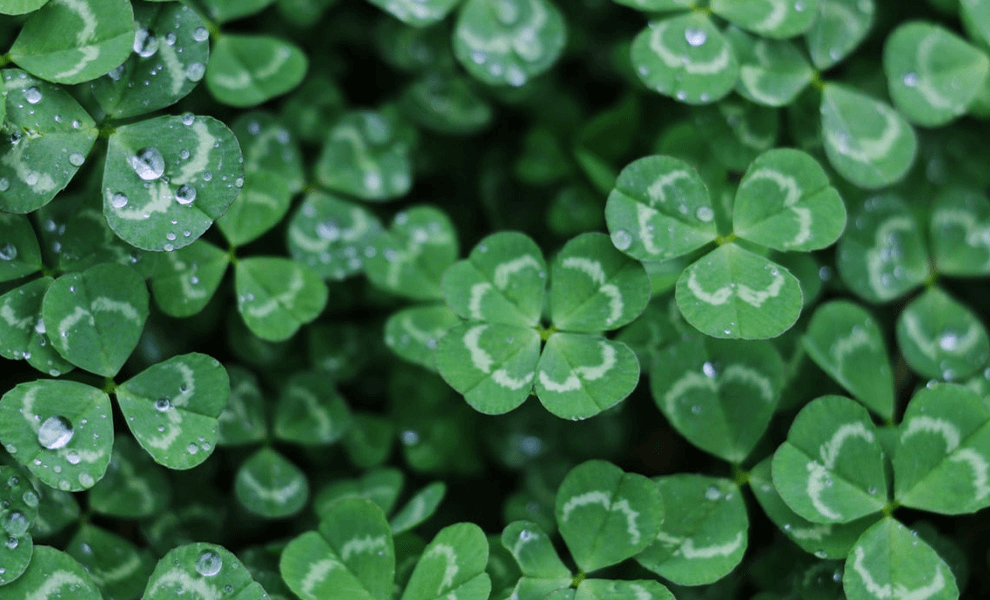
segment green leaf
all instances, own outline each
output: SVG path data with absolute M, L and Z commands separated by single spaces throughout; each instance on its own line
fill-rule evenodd
M 683 9 L 688 9 L 696 7 L 696 0 L 612 0 L 618 4 L 627 6 L 638 10 L 654 12 L 679 11 Z
M 410 144 L 401 128 L 406 127 L 394 117 L 383 112 L 366 110 L 351 112 L 340 118 L 329 132 L 314 168 L 315 175 L 318 182 L 332 191 L 356 197 L 364 201 L 379 202 L 391 200 L 404 196 L 410 189 L 412 184 L 412 165 Z
M 978 276 L 990 273 L 990 201 L 983 193 L 971 188 L 948 187 L 939 191 L 932 208 L 930 227 L 930 238 L 932 258 L 939 273 L 958 276 Z
M 83 164 L 95 141 L 97 134 L 94 121 L 67 91 L 51 83 L 37 79 L 18 69 L 3 69 L 2 74 L 6 89 L 6 121 L 2 122 L 2 130 L 5 138 L 10 141 L 0 146 L 0 209 L 7 212 L 28 213 L 48 204 L 69 182 Z
M 136 598 L 143 590 L 154 568 L 155 560 L 151 552 L 145 548 L 139 548 L 126 538 L 90 524 L 83 524 L 65 549 L 67 553 L 82 564 L 91 579 L 100 589 L 106 598 Z
M 567 35 L 565 20 L 555 5 L 546 0 L 467 0 L 459 12 L 453 35 L 452 46 L 455 57 L 470 75 L 491 86 L 522 86 L 551 67 L 562 53 Z
M 57 231 L 62 232 L 58 242 L 51 242 L 54 250 L 56 243 L 61 243 L 61 248 L 58 254 L 58 266 L 64 271 L 83 271 L 99 263 L 112 262 L 134 268 L 144 280 L 157 273 L 160 255 L 135 248 L 117 236 L 110 227 L 103 213 L 102 199 L 99 194 L 85 194 L 78 209 L 63 225 L 59 225 Z M 47 233 L 51 226 L 46 223 L 44 229 Z M 70 201 L 75 198 L 66 198 Z
M 174 548 L 161 558 L 147 583 L 142 600 L 168 600 L 187 594 L 213 598 L 220 597 L 221 592 L 238 600 L 268 600 L 268 595 L 260 585 L 252 580 L 250 573 L 235 555 L 220 546 L 204 543 L 195 543 Z
M 26 14 L 37 10 L 46 4 L 50 0 L 0 0 L 0 13 L 4 14 L 13 15 Z
M 990 73 L 990 60 L 985 53 L 943 27 L 919 21 L 913 21 L 901 25 L 888 36 L 884 46 L 883 61 L 892 100 L 902 115 L 917 125 L 932 127 L 944 125 L 964 114 L 975 99 Z
M 735 171 L 744 171 L 760 154 L 773 148 L 777 142 L 780 128 L 780 118 L 777 110 L 749 102 L 744 99 L 726 98 L 716 104 L 696 107 L 692 110 L 698 133 L 707 143 L 717 161 L 729 169 Z
M 605 213 L 612 241 L 616 248 L 639 260 L 659 261 L 687 254 L 714 240 L 718 234 L 714 220 L 715 212 L 705 184 L 695 170 L 687 163 L 670 156 L 649 156 L 632 162 L 622 170 L 606 204 Z
M 569 586 L 573 577 L 571 572 L 560 559 L 549 537 L 538 524 L 528 521 L 516 521 L 506 526 L 501 537 L 502 544 L 514 557 L 522 573 L 525 580 L 546 580 L 540 585 L 545 586 L 550 590 Z M 518 589 L 523 586 L 521 581 Z
M 830 185 L 828 177 L 816 160 L 800 150 L 781 148 L 762 153 L 750 166 L 739 185 L 733 209 L 733 228 L 737 236 L 781 252 L 821 250 L 838 240 L 846 225 L 846 210 L 838 191 Z
M 541 251 L 532 239 L 523 234 L 515 232 L 499 232 L 484 238 L 472 251 L 467 259 L 458 262 L 447 269 L 443 277 L 443 291 L 446 302 L 462 318 L 521 326 L 534 326 L 538 324 L 543 307 L 546 284 L 546 265 Z
M 180 318 L 196 315 L 202 311 L 213 297 L 225 274 L 230 260 L 230 254 L 201 239 L 185 247 L 175 251 L 163 253 L 157 270 L 151 280 L 151 291 L 159 308 L 167 315 Z
M 386 514 L 391 512 L 397 501 L 403 485 L 404 476 L 401 470 L 390 468 L 381 468 L 368 471 L 359 478 L 347 480 L 336 480 L 321 490 L 314 499 L 314 512 L 322 519 L 327 518 L 327 513 L 337 501 L 347 498 L 361 498 L 374 503 Z
M 513 410 L 523 403 L 531 392 L 540 356 L 540 335 L 533 329 L 510 325 L 469 322 L 451 328 L 440 341 L 436 355 L 437 370 L 447 383 L 464 396 L 469 405 L 477 411 L 487 414 L 500 414 Z
M 887 517 L 865 532 L 852 549 L 845 562 L 843 578 L 843 587 L 849 600 L 875 600 L 885 598 L 914 598 L 930 600 L 954 600 L 960 596 L 954 577 L 948 566 L 930 546 L 893 518 Z
M 395 433 L 395 424 L 389 419 L 371 414 L 358 413 L 354 415 L 352 426 L 343 441 L 346 452 L 351 461 L 358 467 L 364 469 L 382 464 L 388 457 L 391 451 Z
M 234 489 L 238 501 L 249 512 L 268 519 L 286 518 L 299 512 L 307 502 L 309 495 L 309 486 L 305 475 L 300 469 L 278 452 L 270 448 L 261 448 L 241 464 L 235 476 Z
M 650 375 L 651 391 L 655 402 L 672 426 L 694 445 L 729 462 L 739 464 L 748 456 L 764 433 L 780 400 L 784 374 L 784 363 L 777 349 L 769 342 L 716 340 L 694 336 L 657 351 Z
M 853 302 L 842 300 L 835 300 L 817 307 L 802 339 L 802 346 L 812 360 L 824 371 L 847 390 L 853 397 L 888 421 L 893 418 L 895 395 L 893 373 L 882 330 L 869 312 Z
M 829 84 L 824 89 L 820 108 L 825 150 L 831 164 L 845 178 L 857 186 L 868 189 L 884 187 L 899 181 L 904 177 L 914 161 L 917 149 L 917 139 L 913 128 L 901 115 L 887 104 L 847 87 L 837 84 Z
M 290 338 L 301 326 L 314 320 L 322 311 L 328 299 L 328 289 L 314 270 L 289 259 L 277 257 L 255 257 L 239 261 L 235 266 L 235 285 L 239 311 L 248 327 L 256 336 L 269 341 L 281 341 Z
M 147 518 L 164 511 L 170 502 L 172 495 L 171 485 L 162 467 L 155 464 L 149 455 L 129 436 L 124 435 L 116 439 L 106 474 L 89 492 L 89 506 L 95 513 L 125 519 Z
M 781 498 L 773 484 L 771 474 L 772 455 L 761 462 L 750 471 L 749 483 L 755 497 L 765 513 L 790 540 L 806 551 L 821 558 L 838 559 L 846 557 L 855 542 L 865 530 L 878 520 L 879 515 L 869 516 L 843 524 L 822 524 L 809 521 L 793 512 Z
M 818 0 L 803 0 L 799 1 L 785 0 L 713 0 L 710 7 L 715 14 L 744 29 L 768 38 L 790 38 L 805 32 L 811 27 L 817 17 Z
M 32 534 L 39 538 L 47 538 L 57 534 L 78 521 L 81 510 L 78 503 L 71 493 L 40 485 L 41 482 L 35 479 L 33 481 L 41 501 L 38 507 L 38 515 L 32 527 Z
M 986 329 L 976 314 L 937 287 L 932 287 L 911 302 L 898 317 L 896 330 L 898 345 L 908 365 L 915 371 L 923 376 L 948 380 L 967 378 L 982 368 L 990 357 L 990 342 Z
M 488 542 L 481 528 L 472 523 L 457 523 L 441 530 L 425 548 L 409 580 L 401 600 L 438 600 L 442 598 L 456 598 L 460 600 L 488 600 L 491 589 L 491 581 L 485 570 L 488 559 Z
M 974 32 L 973 37 L 981 36 L 983 44 L 990 44 L 990 2 L 987 0 L 962 0 L 959 2 L 960 10 L 960 15 L 964 23 L 970 31 Z
M 252 111 L 240 115 L 231 126 L 243 152 L 245 170 L 246 174 L 263 174 L 267 178 L 278 179 L 290 193 L 296 193 L 303 190 L 307 182 L 303 167 L 301 152 L 295 135 L 283 125 L 281 119 L 269 113 L 257 111 Z
M 653 542 L 660 531 L 665 512 L 665 503 L 656 483 L 641 475 L 625 472 L 609 462 L 594 459 L 574 467 L 563 480 L 557 492 L 555 511 L 561 534 L 581 571 L 589 572 L 618 563 L 639 553 Z
M 255 14 L 261 11 L 275 1 L 273 0 L 203 0 L 203 4 L 210 19 L 220 24 Z
M 637 561 L 646 568 L 679 585 L 701 585 L 715 582 L 728 574 L 742 559 L 748 544 L 747 530 L 749 525 L 745 504 L 739 488 L 729 480 L 690 474 L 657 477 L 656 482 L 665 505 L 666 513 L 660 530 L 652 544 L 635 557 Z
M 593 416 L 617 404 L 633 392 L 639 380 L 640 368 L 635 353 L 623 343 L 613 341 L 597 335 L 562 333 L 554 333 L 546 342 L 539 363 L 535 388 L 541 403 L 553 414 L 561 418 L 579 420 Z
M 808 51 L 815 67 L 819 70 L 827 69 L 842 60 L 858 47 L 867 35 L 873 23 L 875 8 L 875 0 L 819 0 L 818 16 L 805 35 Z
M 408 25 L 415 27 L 426 27 L 445 19 L 454 7 L 458 4 L 460 0 L 405 0 L 368 0 L 374 5 Z
M 288 248 L 293 258 L 314 269 L 325 279 L 342 280 L 359 273 L 364 267 L 368 248 L 375 248 L 371 245 L 383 228 L 376 216 L 364 207 L 320 191 L 314 191 L 307 194 L 289 221 L 288 236 Z
M 871 303 L 884 303 L 900 297 L 923 283 L 929 276 L 929 259 L 922 232 L 906 203 L 898 195 L 884 194 L 869 199 L 854 206 L 849 213 L 850 226 L 838 243 L 836 265 L 843 281 L 854 294 Z
M 732 48 L 716 26 L 705 14 L 699 12 L 663 19 L 637 35 L 633 42 L 631 50 L 631 60 L 642 83 L 650 89 L 688 104 L 707 104 L 721 99 L 731 92 L 739 75 L 739 66 Z
M 586 579 L 578 587 L 573 600 L 675 600 L 674 595 L 666 588 L 658 582 L 653 580 L 619 581 L 596 579 Z
M 88 81 L 107 73 L 125 61 L 130 53 L 135 39 L 132 6 L 128 0 L 87 0 L 83 3 L 69 0 L 52 0 L 29 17 L 9 52 L 10 58 L 22 68 L 38 77 L 55 83 L 72 84 Z
M 906 506 L 943 514 L 972 513 L 990 505 L 990 426 L 990 411 L 977 393 L 957 385 L 942 384 L 920 390 L 911 400 L 900 426 L 900 435 L 894 459 L 895 498 Z
M 887 487 L 883 453 L 875 433 L 874 425 L 866 409 L 852 400 L 839 396 L 823 396 L 807 404 L 796 417 L 786 439 L 773 456 L 772 473 L 774 486 L 788 507 L 802 517 L 816 523 L 845 523 L 879 512 L 886 503 Z
M 428 485 L 418 492 L 400 509 L 395 514 L 389 522 L 394 534 L 398 534 L 411 529 L 424 522 L 434 514 L 446 494 L 446 484 L 442 482 L 435 482 Z
M 257 377 L 247 369 L 235 365 L 226 367 L 230 384 L 230 398 L 218 418 L 217 446 L 228 446 L 252 444 L 263 441 L 267 435 L 265 400 L 262 394 Z
M 104 212 L 112 229 L 128 243 L 142 249 L 156 251 L 169 251 L 189 245 L 203 234 L 217 217 L 224 213 L 240 192 L 244 174 L 240 149 L 232 132 L 221 122 L 211 117 L 200 117 L 187 113 L 181 116 L 163 116 L 119 127 L 110 137 L 103 179 Z
M 53 346 L 66 360 L 85 370 L 108 377 L 116 375 L 138 343 L 149 313 L 147 288 L 133 269 L 113 263 L 102 263 L 80 273 L 70 273 L 59 278 L 49 287 L 42 304 L 42 316 Z
M 793 103 L 797 97 L 812 81 L 814 72 L 804 55 L 794 42 L 783 40 L 769 40 L 761 38 L 755 38 L 736 28 L 729 28 L 725 34 L 730 43 L 740 64 L 740 72 L 736 90 L 739 94 L 751 101 L 765 106 L 780 107 Z
M 462 321 L 444 304 L 432 304 L 412 307 L 393 313 L 385 323 L 384 343 L 396 354 L 403 359 L 433 371 L 437 370 L 435 351 L 446 332 Z
M 63 491 L 80 491 L 91 487 L 102 478 L 108 467 L 114 436 L 110 400 L 105 393 L 80 383 L 56 380 L 40 380 L 17 385 L 8 391 L 0 401 L 0 439 L 9 453 L 45 484 Z
M 447 215 L 441 209 L 431 206 L 415 206 L 397 214 L 388 232 L 375 232 L 369 247 L 364 250 L 366 272 L 372 284 L 389 292 L 416 300 L 438 300 L 443 298 L 442 284 L 445 271 L 458 258 L 458 243 L 456 229 Z
M 688 267 L 677 281 L 675 296 L 679 308 L 686 321 L 706 335 L 722 338 L 761 339 L 775 337 L 786 331 L 796 322 L 802 308 L 803 296 L 798 280 L 785 268 L 763 257 L 746 250 L 735 244 L 724 244 Z
M 493 109 L 483 96 L 478 94 L 472 81 L 466 77 L 435 71 L 430 71 L 409 85 L 402 93 L 400 101 L 403 112 L 408 118 L 424 128 L 448 135 L 466 135 L 475 133 L 489 125 L 494 115 Z M 406 0 L 413 3 L 417 0 Z
M 60 596 L 70 597 L 74 600 L 103 600 L 100 592 L 84 567 L 67 554 L 48 546 L 36 546 L 30 565 L 20 578 L 2 588 L 5 600 L 46 600 Z M 52 0 L 53 5 L 59 0 Z
M 55 377 L 72 370 L 74 366 L 65 360 L 56 352 L 47 336 L 44 321 L 41 317 L 42 300 L 53 281 L 49 276 L 33 280 L 0 296 L 0 356 L 12 360 L 25 360 L 38 370 Z
M 118 387 L 116 394 L 118 404 L 135 438 L 157 463 L 172 469 L 190 469 L 202 463 L 211 455 L 216 443 L 218 430 L 217 419 L 227 402 L 230 391 L 229 379 L 223 366 L 215 359 L 203 354 L 191 353 L 174 357 L 150 367 Z
M 325 445 L 334 443 L 342 437 L 351 426 L 351 413 L 345 401 L 333 386 L 328 383 L 325 375 L 313 371 L 296 374 L 290 379 L 282 390 L 281 397 L 274 410 L 274 435 L 279 439 L 305 445 Z
M 44 266 L 38 241 L 30 221 L 26 216 L 4 213 L 0 213 L 0 234 L 4 240 L 0 247 L 0 282 L 12 281 L 41 270 Z M 5 319 L 8 325 L 13 326 L 11 322 Z
M 275 37 L 259 35 L 237 35 L 224 33 L 216 40 L 206 73 L 206 86 L 210 93 L 218 102 L 239 108 L 255 106 L 288 92 L 300 84 L 308 68 L 308 60 L 305 53 L 294 44 Z
M 31 529 L 36 520 L 38 513 L 39 496 L 26 475 L 14 466 L 0 465 L 0 521 L 5 539 L 3 546 L 0 546 L 0 564 L 4 565 L 4 570 L 0 575 L 0 587 L 17 579 L 24 573 L 31 561 L 34 549 Z
M 607 236 L 599 233 L 586 233 L 573 238 L 563 247 L 553 263 L 549 299 L 551 320 L 558 329 L 576 332 L 598 332 L 618 328 L 632 321 L 642 313 L 650 298 L 650 282 L 642 263 L 630 259 L 615 249 Z
M 365 499 L 344 499 L 336 503 L 322 518 L 318 531 L 309 531 L 291 541 L 282 552 L 279 571 L 287 585 L 303 600 L 386 600 L 391 597 L 395 566 L 395 557 L 391 530 L 380 508 Z
M 134 13 L 136 29 L 131 39 L 134 51 L 127 60 L 102 77 L 91 82 L 89 87 L 100 106 L 108 115 L 117 119 L 147 114 L 174 104 L 190 93 L 202 77 L 203 70 L 209 59 L 208 34 L 200 17 L 192 8 L 178 3 L 154 4 L 136 3 Z

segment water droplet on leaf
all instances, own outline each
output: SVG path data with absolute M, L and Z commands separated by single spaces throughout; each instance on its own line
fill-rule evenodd
M 222 557 L 214 551 L 210 550 L 205 550 L 199 554 L 195 562 L 195 568 L 198 573 L 205 577 L 211 577 L 217 575 L 220 571 L 222 567 Z
M 40 445 L 47 449 L 58 449 L 66 446 L 71 440 L 74 434 L 72 423 L 64 416 L 59 415 L 50 417 L 44 421 L 38 431 L 38 441 Z

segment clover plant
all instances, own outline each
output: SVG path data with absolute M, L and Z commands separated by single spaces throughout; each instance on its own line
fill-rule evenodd
M 990 333 L 990 147 L 990 1 L 981 0 L 383 0 L 0 0 L 0 597 L 4 600 L 266 600 L 949 600 L 990 597 Z

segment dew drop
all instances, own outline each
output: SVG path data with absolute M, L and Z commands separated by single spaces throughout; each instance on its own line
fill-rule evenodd
M 136 31 L 133 44 L 133 51 L 143 58 L 148 58 L 152 56 L 158 51 L 159 43 L 157 37 L 146 29 L 141 28 Z
M 155 400 L 154 406 L 157 411 L 162 412 L 167 411 L 173 407 L 168 397 L 162 397 Z
M 707 361 L 703 364 L 702 370 L 705 376 L 709 378 L 715 378 L 717 374 L 717 369 L 714 363 Z
M 12 511 L 5 516 L 3 524 L 5 531 L 11 535 L 16 536 L 23 535 L 27 530 L 29 526 L 28 520 L 22 512 L 18 511 Z
M 78 481 L 82 486 L 87 488 L 92 487 L 95 483 L 94 478 L 88 473 L 81 473 L 78 477 Z
M 112 70 L 107 74 L 110 79 L 114 81 L 119 81 L 123 75 L 125 69 L 124 64 L 122 64 Z
M 419 435 L 416 431 L 412 430 L 404 430 L 401 435 L 401 439 L 403 443 L 408 446 L 414 445 L 418 443 L 420 439 Z
M 158 179 L 165 173 L 165 162 L 160 151 L 153 147 L 146 147 L 141 149 L 134 155 L 130 159 L 130 165 L 141 180 L 148 181 L 153 181 Z
M 190 81 L 197 82 L 201 80 L 205 73 L 205 66 L 201 63 L 197 62 L 191 64 L 187 67 L 185 72 L 186 76 Z
M 214 551 L 210 550 L 205 550 L 199 554 L 195 562 L 195 568 L 198 573 L 205 577 L 212 577 L 218 574 L 222 567 L 222 557 Z
M 699 221 L 707 223 L 712 221 L 714 218 L 714 211 L 709 207 L 704 206 L 697 209 L 696 216 Z
M 196 444 L 192 443 L 190 443 L 187 447 L 187 452 L 191 455 L 198 453 L 199 449 L 199 448 Z
M 188 183 L 182 185 L 176 190 L 175 195 L 176 202 L 177 202 L 181 205 L 189 205 L 195 200 L 197 193 L 197 189 Z
M 918 83 L 918 77 L 916 73 L 912 72 L 908 72 L 903 76 L 902 81 L 904 85 L 910 88 L 915 88 Z
M 8 190 L 10 186 L 10 183 L 8 179 L 4 178 L 0 178 L 0 192 L 4 192 Z
M 195 120 L 195 116 L 190 112 L 185 112 L 181 117 L 181 121 L 183 125 L 187 126 L 191 126 Z
M 685 38 L 688 44 L 693 47 L 700 47 L 706 43 L 708 38 L 707 34 L 703 29 L 693 28 L 687 28 L 685 31 Z
M 42 424 L 38 431 L 38 441 L 40 445 L 47 449 L 58 449 L 66 446 L 71 440 L 74 434 L 72 423 L 65 416 L 57 415 L 48 418 Z
M 34 87 L 29 87 L 24 92 L 25 98 L 30 105 L 38 104 L 43 98 L 42 94 L 38 88 Z
M 0 245 L 0 260 L 5 261 L 13 261 L 17 257 L 18 253 L 16 246 L 9 242 Z
M 718 488 L 714 486 L 710 486 L 705 493 L 705 498 L 710 501 L 715 501 L 721 499 L 723 493 Z
M 112 195 L 110 201 L 111 206 L 118 209 L 123 208 L 128 204 L 128 197 L 124 194 L 119 192 Z
M 198 42 L 202 42 L 207 40 L 209 36 L 208 30 L 204 27 L 198 27 L 193 31 L 192 36 L 193 39 Z
M 73 465 L 79 464 L 80 460 L 80 457 L 78 453 L 74 451 L 70 451 L 66 456 L 66 460 Z
M 632 237 L 630 233 L 623 229 L 618 229 L 611 233 L 611 240 L 613 244 L 618 250 L 623 251 L 627 250 L 632 245 Z
M 74 166 L 79 167 L 83 165 L 85 161 L 85 156 L 79 153 L 74 153 L 69 155 L 69 162 Z

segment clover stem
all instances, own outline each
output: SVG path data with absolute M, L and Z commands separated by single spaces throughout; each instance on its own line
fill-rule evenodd
M 734 464 L 733 467 L 733 480 L 736 485 L 741 488 L 749 483 L 750 479 L 750 472 L 743 469 L 738 465 Z
M 736 234 L 732 233 L 725 236 L 720 236 L 715 239 L 715 243 L 720 246 L 734 242 L 738 237 Z
M 109 395 L 115 394 L 118 388 L 112 377 L 105 377 L 103 388 L 102 387 L 103 392 Z
M 827 83 L 822 77 L 821 73 L 818 71 L 814 71 L 810 82 L 813 87 L 820 92 L 823 92 L 827 84 Z
M 885 517 L 889 517 L 893 514 L 895 510 L 901 506 L 901 504 L 898 500 L 894 499 L 884 506 L 882 512 Z
M 238 259 L 236 255 L 237 246 L 232 244 L 229 248 L 226 257 L 230 264 L 236 266 Z
M 579 571 L 574 577 L 571 583 L 570 587 L 575 589 L 586 579 L 586 575 L 583 571 Z
M 539 334 L 542 342 L 546 342 L 554 333 L 558 331 L 556 327 L 552 324 L 548 327 L 544 327 L 540 325 L 535 326 L 534 328 Z

